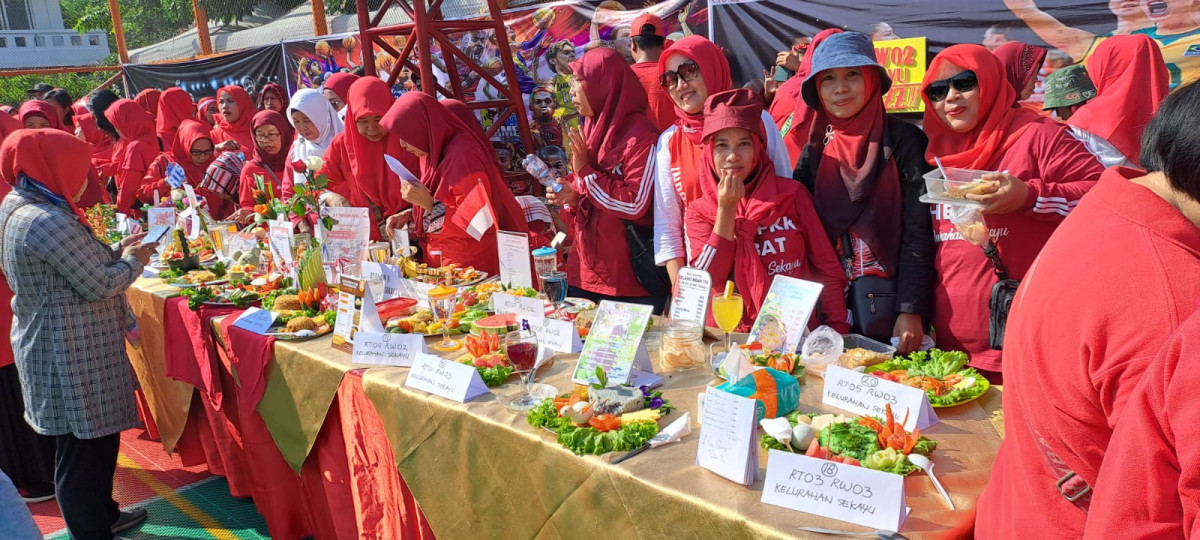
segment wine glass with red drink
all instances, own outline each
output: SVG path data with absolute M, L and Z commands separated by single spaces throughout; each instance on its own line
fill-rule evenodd
M 511 332 L 505 336 L 505 349 L 509 361 L 521 378 L 521 392 L 510 404 L 511 407 L 523 409 L 534 407 L 540 403 L 541 399 L 532 395 L 529 390 L 529 384 L 539 356 L 537 336 L 527 329 Z

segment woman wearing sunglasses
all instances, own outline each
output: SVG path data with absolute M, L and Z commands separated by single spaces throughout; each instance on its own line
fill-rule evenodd
M 666 266 L 674 283 L 679 269 L 687 263 L 683 237 L 683 214 L 688 205 L 702 195 L 700 185 L 703 147 L 704 103 L 709 96 L 732 89 L 732 82 L 728 61 L 718 46 L 702 36 L 689 36 L 675 43 L 664 52 L 659 61 L 660 83 L 675 105 L 676 123 L 658 138 L 655 173 L 654 245 L 657 264 Z M 793 167 L 769 113 L 760 110 L 764 126 L 766 150 L 779 176 L 789 176 Z
M 1006 80 L 1003 64 L 994 55 L 979 45 L 955 45 L 944 50 L 933 60 L 922 88 L 926 109 L 923 127 L 929 138 L 926 160 L 933 165 L 935 157 L 946 167 L 999 172 L 983 173 L 978 191 L 965 196 L 980 205 L 994 245 L 1010 279 L 1021 280 L 1056 227 L 1096 183 L 1104 166 L 1061 124 L 1014 105 L 1017 91 Z M 998 280 L 991 261 L 980 247 L 965 240 L 951 221 L 945 204 L 932 207 L 936 252 L 934 265 L 941 278 L 935 287 L 932 322 L 939 348 L 969 352 L 972 366 L 999 380 L 1001 368 L 1001 351 L 989 347 L 989 297 Z
M 611 49 L 601 48 L 589 51 L 579 60 L 570 64 L 576 76 L 571 85 L 572 100 L 583 119 L 582 129 L 572 128 L 568 131 L 572 174 L 559 180 L 560 190 L 547 192 L 548 203 L 563 206 L 576 236 L 567 267 L 572 294 L 596 301 L 608 299 L 653 305 L 660 312 L 668 299 L 652 296 L 640 283 L 633 264 L 633 253 L 627 239 L 625 222 L 649 228 L 654 164 L 653 149 L 657 131 L 645 113 L 649 99 L 636 76 L 619 53 Z
M 853 331 L 884 342 L 897 337 L 899 353 L 906 354 L 920 347 L 924 334 L 923 319 L 930 315 L 934 277 L 933 262 L 934 243 L 928 205 L 918 200 L 925 192 L 923 175 L 932 168 L 924 161 L 927 139 L 919 128 L 886 114 L 881 97 L 893 84 L 883 67 L 876 62 L 873 45 L 866 34 L 851 32 L 830 36 L 813 54 L 811 72 L 801 88 L 801 97 L 815 114 L 815 129 L 794 176 L 812 191 L 820 220 L 851 282 L 847 304 L 853 312 Z
M 768 129 L 761 121 L 762 100 L 747 88 L 711 95 L 705 106 L 703 175 L 699 185 L 704 194 L 687 208 L 687 221 L 691 266 L 711 273 L 714 290 L 722 290 L 727 280 L 733 280 L 744 299 L 745 311 L 739 328 L 746 332 L 756 319 L 775 276 L 782 275 L 818 282 L 824 284 L 815 318 L 841 332 L 849 331 L 844 294 L 846 277 L 824 232 L 811 198 L 802 185 L 776 173 L 765 151 L 765 135 Z M 715 325 L 710 313 L 708 324 Z

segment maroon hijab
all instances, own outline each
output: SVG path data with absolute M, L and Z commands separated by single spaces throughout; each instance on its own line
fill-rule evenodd
M 1047 49 L 1019 42 L 1008 42 L 996 49 L 993 53 L 998 58 L 1004 66 L 1006 79 L 1016 92 L 1019 100 L 1022 91 L 1032 78 L 1036 78 L 1047 55 Z
M 259 144 L 256 137 L 253 153 L 253 159 L 261 165 L 276 172 L 285 170 L 287 163 L 287 158 L 295 135 L 293 126 L 279 113 L 272 110 L 267 110 L 255 113 L 251 125 L 252 131 L 267 125 L 274 126 L 279 131 L 282 144 L 280 150 L 274 153 L 267 153 Z

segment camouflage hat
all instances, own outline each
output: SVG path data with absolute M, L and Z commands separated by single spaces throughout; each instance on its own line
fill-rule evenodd
M 1044 82 L 1044 109 L 1048 110 L 1060 107 L 1066 107 L 1083 103 L 1097 96 L 1097 91 L 1084 66 L 1079 64 L 1075 64 L 1058 69 L 1049 75 Z

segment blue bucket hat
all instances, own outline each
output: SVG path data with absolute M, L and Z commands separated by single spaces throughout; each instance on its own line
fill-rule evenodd
M 810 70 L 802 84 L 801 91 L 802 98 L 809 107 L 818 110 L 822 107 L 817 86 L 816 76 L 827 69 L 863 66 L 873 66 L 879 70 L 881 78 L 881 94 L 886 94 L 892 85 L 892 81 L 886 70 L 877 62 L 873 44 L 867 35 L 859 32 L 843 32 L 830 36 L 820 43 L 818 47 L 808 53 L 813 55 Z

